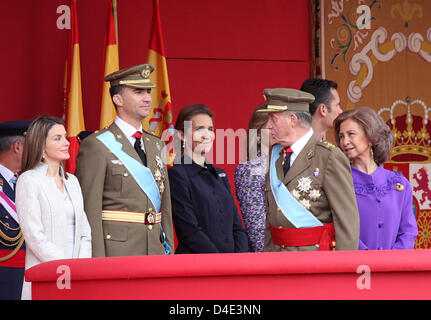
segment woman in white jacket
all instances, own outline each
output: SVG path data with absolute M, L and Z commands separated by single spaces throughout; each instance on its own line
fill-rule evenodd
M 74 175 L 65 172 L 62 166 L 62 161 L 69 159 L 69 144 L 66 131 L 61 119 L 49 116 L 39 116 L 29 126 L 24 147 L 22 173 L 18 179 L 16 187 L 16 205 L 19 221 L 24 237 L 26 245 L 26 254 L 25 269 L 46 261 L 61 259 L 91 257 L 91 230 L 84 211 L 82 194 L 78 180 Z M 22 299 L 31 299 L 31 283 L 24 282 L 22 295 Z

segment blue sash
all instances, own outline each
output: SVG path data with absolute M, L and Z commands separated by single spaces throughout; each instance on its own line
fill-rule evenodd
M 270 167 L 270 183 L 272 192 L 278 207 L 279 207 L 286 218 L 297 228 L 303 228 L 321 226 L 323 225 L 315 216 L 301 205 L 291 194 L 282 181 L 279 180 L 277 174 L 275 164 L 280 155 L 280 151 L 284 148 L 280 145 L 277 144 L 273 146 L 272 151 Z
M 140 187 L 145 193 L 148 197 L 152 203 L 156 211 L 159 212 L 161 207 L 161 202 L 159 190 L 150 169 L 146 167 L 122 150 L 122 144 L 117 141 L 114 136 L 110 131 L 106 131 L 98 136 L 97 137 L 124 165 L 132 175 Z

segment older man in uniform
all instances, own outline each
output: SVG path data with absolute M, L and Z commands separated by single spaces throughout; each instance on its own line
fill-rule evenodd
M 263 90 L 268 105 L 261 112 L 269 112 L 269 120 L 268 127 L 274 137 L 279 143 L 273 146 L 270 159 L 270 166 L 265 189 L 265 196 L 268 209 L 266 224 L 264 251 L 303 251 L 326 250 L 354 250 L 358 249 L 359 233 L 359 216 L 350 168 L 348 160 L 340 150 L 328 142 L 315 135 L 311 126 L 311 116 L 309 112 L 309 104 L 314 101 L 313 95 L 302 91 L 293 89 L 278 88 Z
M 24 276 L 25 258 L 25 247 L 24 238 L 21 231 L 15 205 L 15 186 L 18 174 L 21 170 L 22 158 L 25 140 L 24 134 L 32 120 L 17 120 L 13 121 L 4 122 L 0 124 L 0 300 L 20 300 Z
M 170 192 L 164 153 L 164 143 L 157 137 L 142 130 L 142 120 L 149 115 L 151 108 L 151 89 L 157 87 L 150 82 L 149 76 L 154 69 L 150 64 L 143 64 L 115 72 L 105 77 L 105 81 L 109 81 L 111 97 L 117 112 L 117 116 L 113 124 L 88 136 L 81 142 L 77 159 L 76 175 L 80 182 L 84 198 L 84 206 L 92 231 L 92 245 L 94 257 L 170 254 L 174 252 L 174 247 Z

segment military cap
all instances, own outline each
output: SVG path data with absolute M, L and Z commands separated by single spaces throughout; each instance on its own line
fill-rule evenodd
M 275 88 L 273 89 L 264 89 L 264 96 L 266 100 L 266 107 L 257 111 L 260 112 L 273 112 L 294 111 L 309 112 L 309 104 L 313 102 L 315 98 L 312 94 L 299 90 L 295 89 L 283 88 Z
M 13 136 L 24 136 L 32 120 L 15 120 L 13 121 L 8 121 L 0 123 L 0 137 Z
M 123 85 L 135 88 L 147 89 L 150 88 L 156 88 L 156 85 L 150 82 L 150 74 L 154 71 L 154 67 L 148 63 L 139 65 L 117 71 L 108 75 L 104 79 L 105 81 L 110 82 L 110 86 L 112 87 L 120 85 Z

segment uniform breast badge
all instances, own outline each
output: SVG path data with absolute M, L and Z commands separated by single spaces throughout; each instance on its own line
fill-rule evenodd
M 298 179 L 298 186 L 294 189 L 291 192 L 292 196 L 306 209 L 309 210 L 311 207 L 312 202 L 316 201 L 321 197 L 321 193 L 318 189 L 313 189 L 311 185 L 313 180 L 309 177 L 302 177 Z
M 298 179 L 298 188 L 300 192 L 308 192 L 311 188 L 311 184 L 312 180 L 308 177 L 300 177 L 302 178 Z
M 163 193 L 165 188 L 164 183 L 164 177 L 162 173 L 163 171 L 163 165 L 162 161 L 159 156 L 156 156 L 155 158 L 157 167 L 153 174 L 155 180 L 158 186 L 160 194 L 161 196 Z

